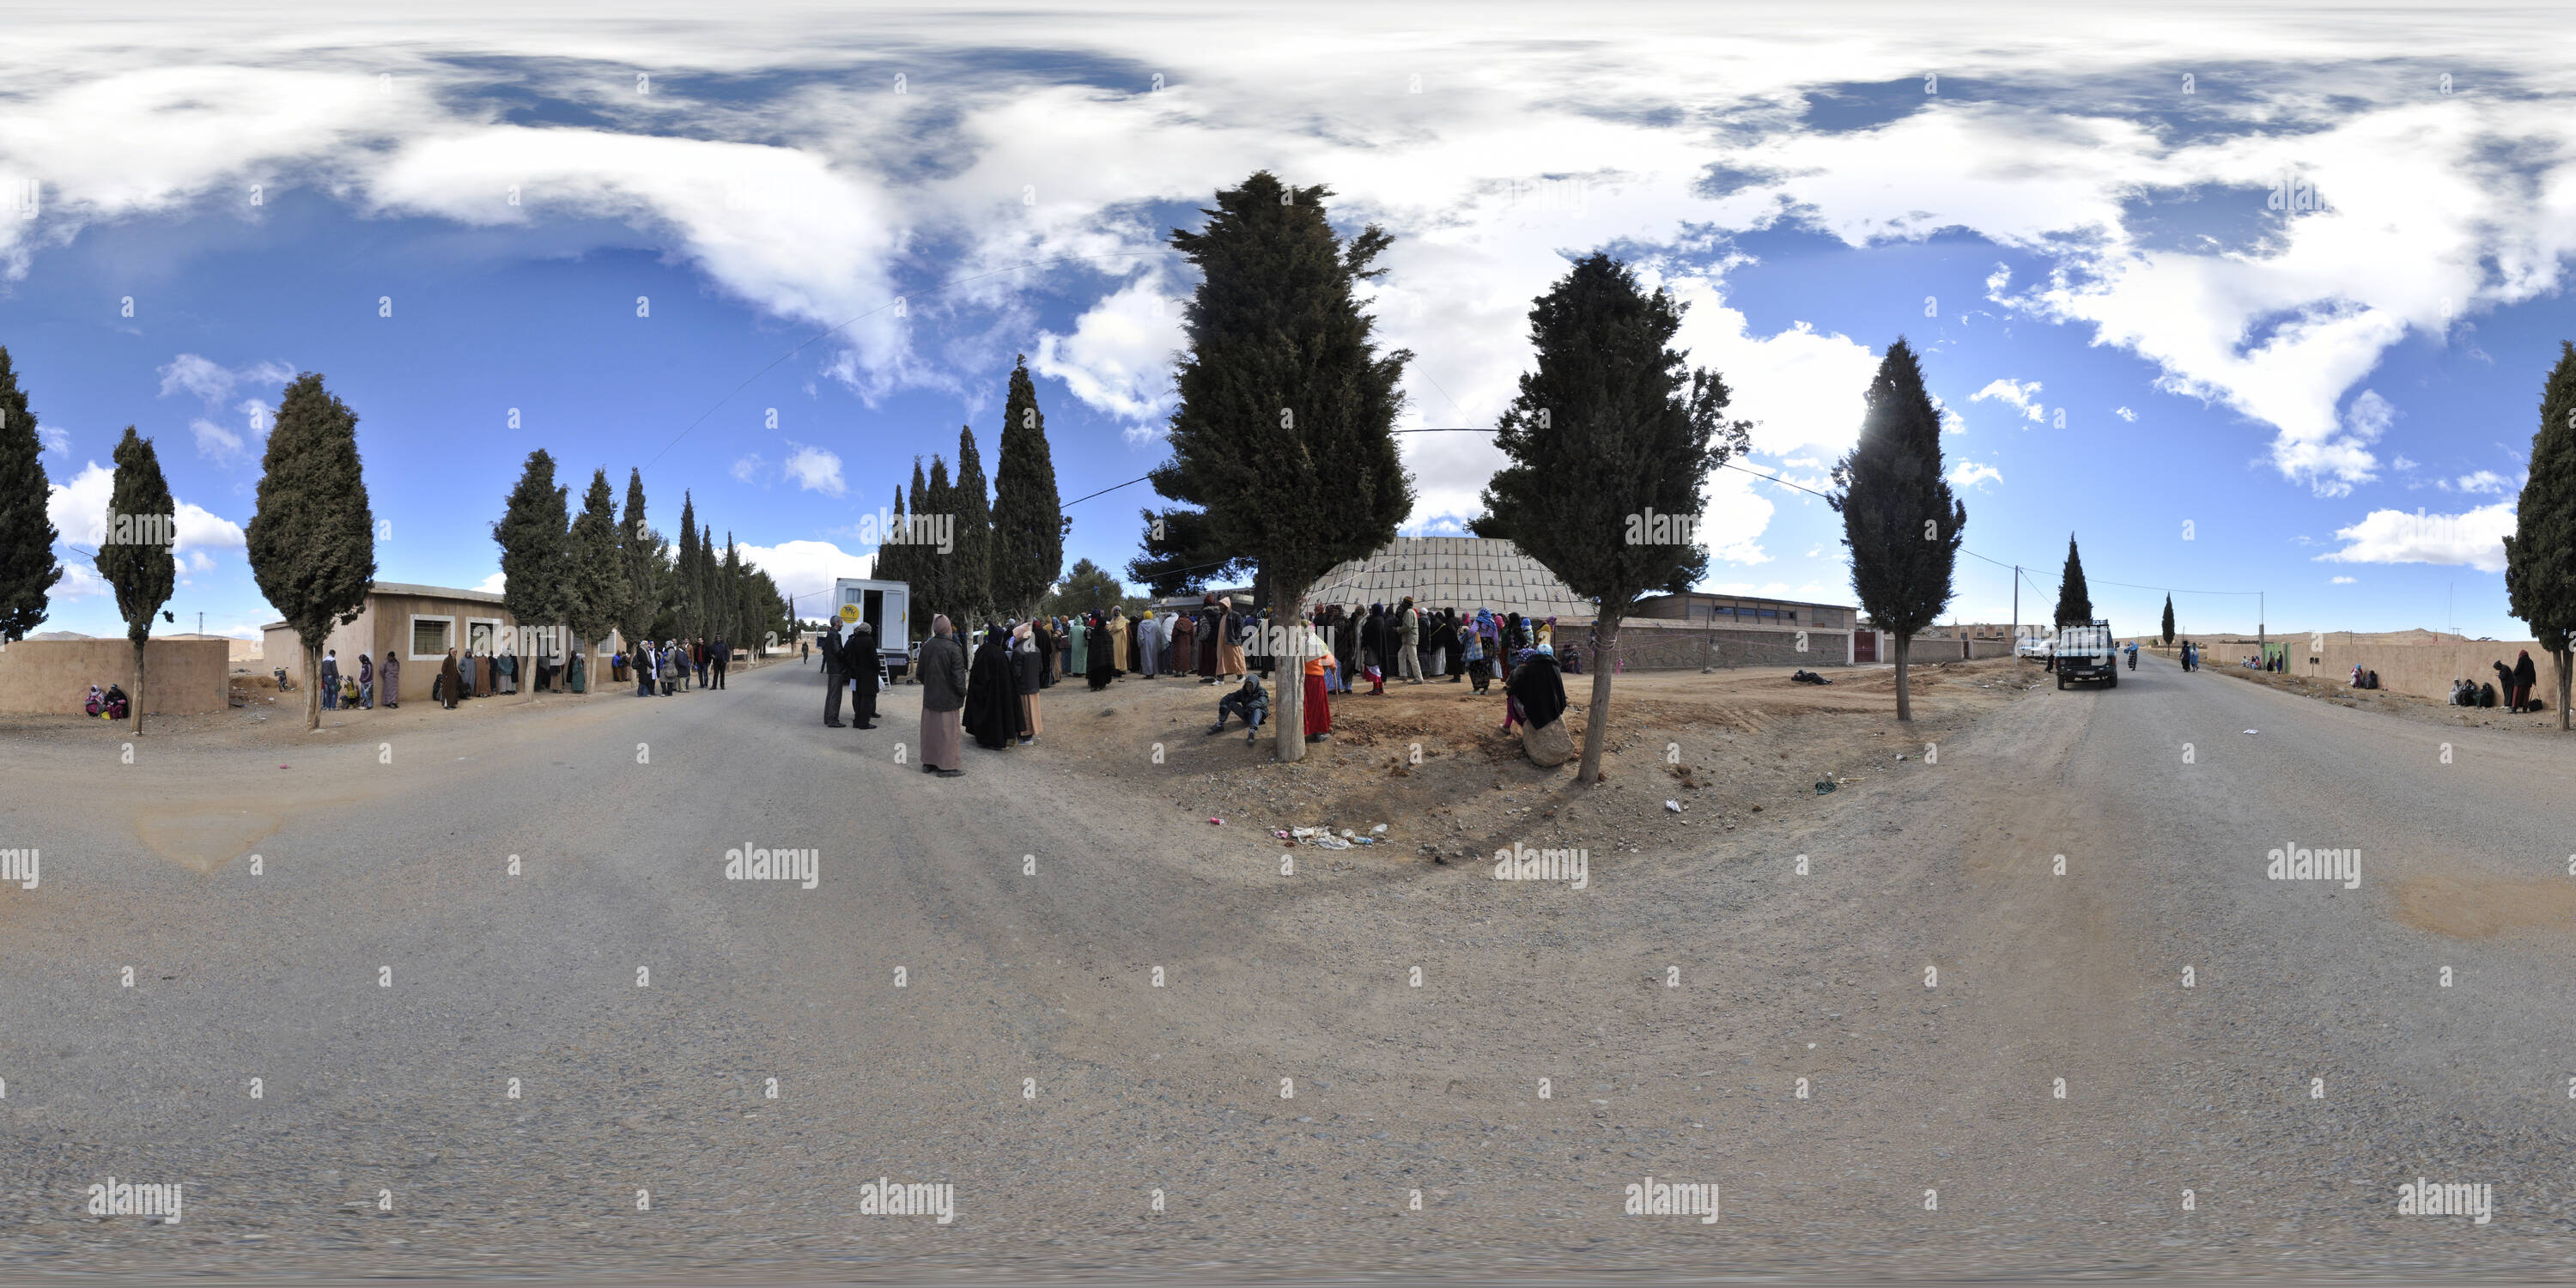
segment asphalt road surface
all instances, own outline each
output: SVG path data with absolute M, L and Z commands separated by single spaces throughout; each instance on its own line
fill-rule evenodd
M 874 1277 L 1687 1277 L 1717 1274 L 2574 1275 L 2576 825 L 2566 742 L 2404 723 L 2150 660 L 2111 691 L 2033 691 L 1958 738 L 1803 815 L 1687 855 L 1590 853 L 1584 888 L 1370 854 L 1302 851 L 1290 876 L 1262 835 L 1118 792 L 1039 749 L 971 756 L 968 777 L 938 780 L 895 758 L 913 733 L 918 690 L 896 690 L 875 733 L 822 728 L 815 672 L 790 664 L 739 676 L 732 690 L 312 740 L 292 753 L 170 750 L 90 729 L 0 742 L 0 847 L 41 850 L 37 888 L 0 887 L 0 1257 L 18 1275 Z M 181 1220 L 89 1213 L 92 1184 L 182 1185 Z M 2421 1179 L 2491 1195 L 2491 1216 L 2400 1214 L 2400 1186 Z M 1716 1218 L 1622 1210 L 1647 1180 L 1717 1186 Z M 2267 876 L 2268 850 L 2358 851 L 2358 882 Z M 726 879 L 728 850 L 812 851 L 816 881 Z M 949 1217 L 870 1212 L 878 1180 L 944 1186 Z M 1117 696 L 1053 690 L 1050 726 Z M 1528 845 L 1581 847 L 1534 821 Z

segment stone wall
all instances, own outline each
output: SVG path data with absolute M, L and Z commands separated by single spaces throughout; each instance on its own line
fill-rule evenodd
M 1621 623 L 1617 653 L 1625 670 L 1665 670 L 1752 666 L 1841 667 L 1847 665 L 1849 632 L 1824 630 L 1799 631 L 1743 627 L 1685 627 L 1677 625 L 1646 625 L 1634 620 Z M 1589 639 L 1586 625 L 1569 625 L 1561 621 L 1557 629 L 1558 653 L 1581 652 Z
M 122 686 L 130 696 L 136 692 L 133 650 L 128 640 L 121 639 L 18 641 L 0 649 L 0 714 L 83 714 L 89 686 Z M 149 684 L 142 695 L 146 714 L 200 714 L 225 710 L 229 683 L 229 643 L 221 639 L 153 639 L 147 643 L 146 659 Z

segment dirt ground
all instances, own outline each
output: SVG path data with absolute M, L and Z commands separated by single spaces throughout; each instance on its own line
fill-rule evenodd
M 1836 669 L 1828 687 L 1794 683 L 1789 668 L 1633 673 L 1616 677 L 1601 788 L 1576 786 L 1577 762 L 1543 770 L 1528 762 L 1517 735 L 1502 734 L 1502 686 L 1479 698 L 1465 682 L 1390 686 L 1386 696 L 1334 695 L 1332 737 L 1295 765 L 1275 762 L 1268 734 L 1247 746 L 1239 720 L 1219 737 L 1205 734 L 1223 687 L 1186 679 L 1125 677 L 1097 694 L 1076 682 L 1045 690 L 1039 752 L 1147 799 L 1158 794 L 1203 825 L 1282 832 L 1309 826 L 1352 835 L 1351 849 L 1309 848 L 1314 859 L 1337 863 L 1487 861 L 1537 820 L 1597 853 L 1677 852 L 1711 835 L 1829 807 L 1841 786 L 1907 772 L 1937 755 L 1941 740 L 2039 682 L 2035 665 L 2000 659 L 1915 666 L 1911 671 L 1915 730 L 1897 731 L 1893 668 Z M 1569 727 L 1580 746 L 1588 714 L 1591 676 L 1568 677 Z

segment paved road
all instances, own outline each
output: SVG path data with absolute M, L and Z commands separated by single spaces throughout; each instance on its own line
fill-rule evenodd
M 968 778 L 941 781 L 895 760 L 918 709 L 898 690 L 879 732 L 822 729 L 812 671 L 775 666 L 713 693 L 315 739 L 292 755 L 138 752 L 90 735 L 0 744 L 0 846 L 42 849 L 41 886 L 0 892 L 0 1265 L 236 1275 L 581 1273 L 902 1276 L 942 1269 L 1204 1277 L 1392 1270 L 1421 1276 L 1753 1272 L 2570 1273 L 2572 815 L 2562 743 L 2405 724 L 2150 661 L 2113 692 L 2034 692 L 1938 750 L 1807 815 L 1688 856 L 1594 854 L 1587 890 L 1389 861 L 1308 861 L 1283 879 L 1275 852 L 1035 752 L 974 757 Z M 180 1224 L 85 1214 L 87 1186 L 108 1179 L 185 1184 Z M 2493 1186 L 2493 1221 L 2396 1215 L 2397 1185 L 2416 1178 Z M 1720 1185 L 1720 1219 L 1621 1214 L 1623 1186 L 1652 1178 Z M 2359 849 L 2360 885 L 2266 879 L 2267 849 Z M 863 1182 L 951 1183 L 955 1218 L 862 1214 Z M 728 849 L 815 850 L 817 883 L 724 879 Z M 1054 693 L 1050 725 L 1134 695 Z

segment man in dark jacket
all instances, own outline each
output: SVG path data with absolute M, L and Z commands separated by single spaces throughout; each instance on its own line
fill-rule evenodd
M 841 627 L 837 619 L 818 644 L 827 692 L 824 723 L 831 728 L 845 727 L 840 717 L 842 695 L 848 681 L 844 670 Z
M 712 678 L 712 688 L 720 690 L 725 688 L 732 647 L 728 640 L 718 638 L 710 645 Z
M 883 666 L 872 624 L 863 621 L 856 625 L 842 651 L 842 660 L 853 687 L 851 726 L 862 730 L 875 729 L 876 711 Z

